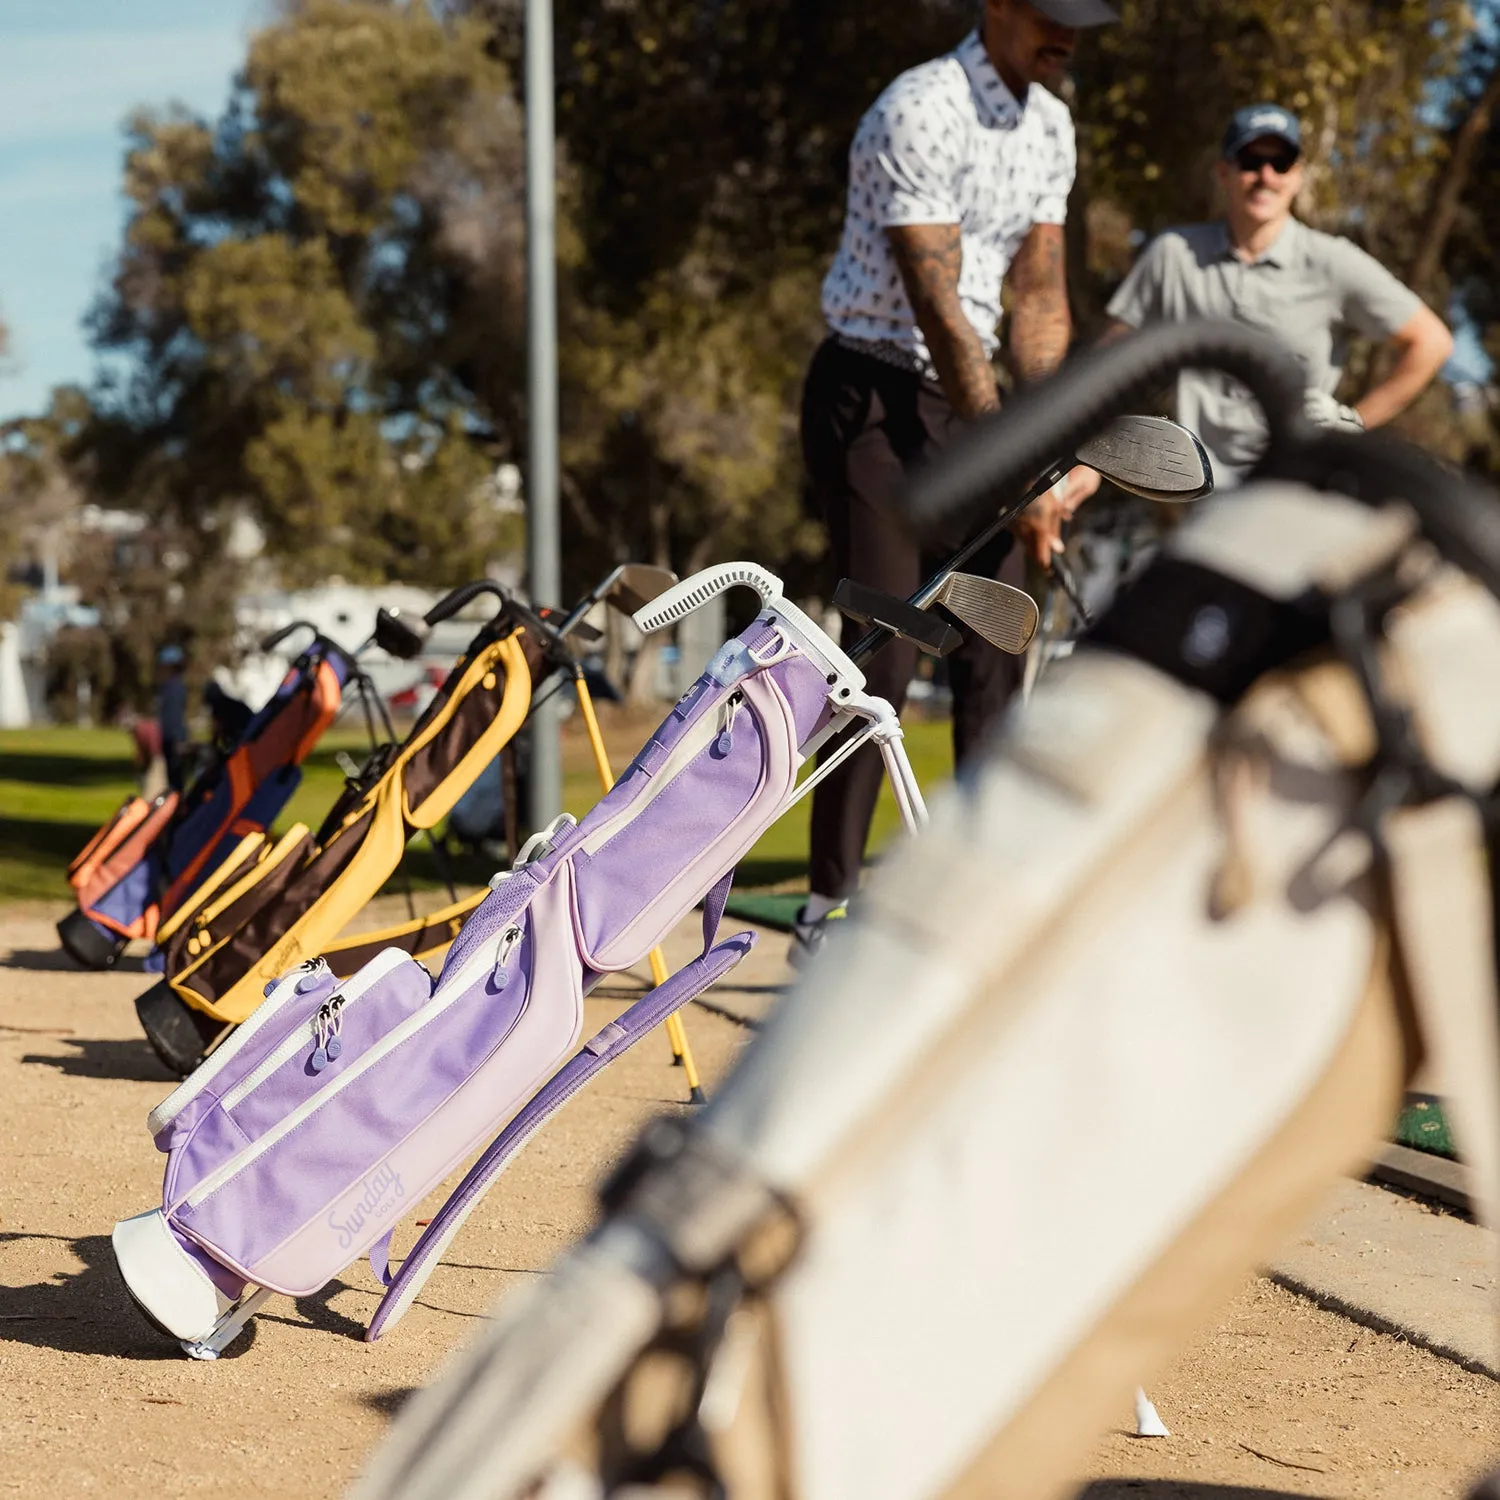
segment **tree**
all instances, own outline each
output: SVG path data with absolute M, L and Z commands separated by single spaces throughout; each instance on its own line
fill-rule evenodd
M 125 185 L 133 207 L 112 284 L 92 316 L 95 346 L 122 359 L 126 373 L 96 391 L 97 419 L 85 443 L 102 486 L 167 523 L 198 528 L 233 507 L 247 507 L 261 525 L 286 578 L 295 582 L 341 573 L 359 579 L 402 578 L 440 586 L 481 571 L 500 537 L 487 479 L 517 428 L 520 269 L 515 224 L 518 118 L 504 68 L 485 55 L 475 25 L 439 23 L 423 5 L 312 0 L 254 37 L 228 109 L 215 126 L 176 112 L 138 115 L 131 125 Z
M 795 416 L 801 375 L 822 332 L 818 289 L 842 219 L 848 146 L 860 116 L 897 71 L 951 47 L 974 20 L 972 0 L 924 0 L 903 7 L 842 0 L 718 0 L 713 4 L 636 0 L 602 6 L 590 0 L 557 0 L 557 119 L 566 165 L 561 189 L 570 235 L 564 297 L 564 493 L 573 530 L 573 561 L 592 571 L 627 552 L 687 569 L 744 551 L 777 565 L 800 587 L 818 582 L 819 531 L 803 519 Z M 521 7 L 513 0 L 452 0 L 450 13 L 483 18 L 492 29 L 492 50 L 514 71 L 522 53 Z
M 213 124 L 176 114 L 141 115 L 132 127 L 126 182 L 133 208 L 118 269 L 93 321 L 96 339 L 129 373 L 99 390 L 86 448 L 101 486 L 188 528 L 231 506 L 249 506 L 289 576 L 401 577 L 442 584 L 479 567 L 498 540 L 483 484 L 494 462 L 525 456 L 522 115 L 512 84 L 521 49 L 520 0 L 300 0 L 254 40 L 228 110 Z M 819 537 L 802 518 L 795 418 L 800 372 L 822 332 L 817 293 L 842 219 L 847 148 L 861 113 L 900 69 L 951 47 L 974 20 L 974 0 L 885 5 L 863 0 L 557 0 L 566 569 L 570 591 L 629 555 L 689 568 L 741 551 L 772 561 L 800 588 L 813 580 Z M 1471 30 L 1462 0 L 1338 0 L 1290 11 L 1271 0 L 1124 0 L 1125 25 L 1085 37 L 1072 93 L 1082 164 L 1071 231 L 1077 304 L 1087 325 L 1145 233 L 1210 212 L 1209 167 L 1230 106 L 1269 95 L 1299 110 L 1309 127 L 1309 216 L 1403 267 L 1417 258 L 1449 146 L 1438 98 L 1464 57 Z

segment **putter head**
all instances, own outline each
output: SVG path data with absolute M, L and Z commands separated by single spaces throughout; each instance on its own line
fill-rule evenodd
M 1000 650 L 1013 655 L 1024 654 L 1035 635 L 1039 622 L 1039 611 L 1035 600 L 1025 592 L 993 579 L 955 572 L 945 580 L 934 601 L 942 606 L 965 626 Z
M 677 575 L 668 568 L 627 562 L 614 570 L 601 593 L 600 600 L 624 614 L 632 616 L 669 589 L 679 581 Z
M 1132 415 L 1118 418 L 1104 430 L 1078 447 L 1075 456 L 1078 462 L 1092 467 L 1117 486 L 1129 492 L 1158 502 L 1183 503 L 1207 496 L 1214 488 L 1211 461 L 1195 433 L 1177 423 L 1161 417 Z
M 377 610 L 374 638 L 377 645 L 391 657 L 400 660 L 411 660 L 420 655 L 426 640 L 427 630 L 420 621 L 413 621 L 397 609 L 382 607 Z
M 844 579 L 836 587 L 832 602 L 840 612 L 860 624 L 885 630 L 916 645 L 923 653 L 940 658 L 948 656 L 962 644 L 962 635 L 940 617 L 884 591 Z

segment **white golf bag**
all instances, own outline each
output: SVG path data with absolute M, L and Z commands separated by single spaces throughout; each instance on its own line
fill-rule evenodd
M 1367 503 L 1272 479 L 1205 507 L 1078 653 L 1049 674 L 983 770 L 933 801 L 931 829 L 890 861 L 700 1118 L 651 1126 L 606 1191 L 602 1225 L 497 1319 L 401 1417 L 356 1492 L 360 1500 L 482 1500 L 639 1494 L 680 1481 L 737 1500 L 905 1500 L 1063 1494 L 1087 1445 L 1229 1294 L 1289 1236 L 1335 1177 L 1369 1160 L 1420 1062 L 1448 1094 L 1483 1213 L 1500 1211 L 1500 1020 L 1485 814 L 1500 768 L 1500 603 L 1436 555 L 1421 533 L 1497 588 L 1500 542 L 1454 481 L 1395 446 L 1341 436 L 1272 450 L 1286 471 L 1354 475 Z M 1182 363 L 1213 364 L 1220 345 L 1206 335 L 1173 349 Z M 1046 1114 L 1050 1128 L 1018 1140 L 1015 1122 Z

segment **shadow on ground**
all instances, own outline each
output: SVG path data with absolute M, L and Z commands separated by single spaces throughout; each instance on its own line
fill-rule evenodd
M 103 1078 L 126 1081 L 159 1083 L 175 1087 L 180 1080 L 162 1064 L 144 1037 L 124 1040 L 107 1040 L 64 1037 L 59 1039 L 74 1051 L 63 1055 L 27 1054 L 20 1059 L 22 1063 L 51 1067 L 68 1077 Z
M 7 952 L 0 951 L 0 969 L 7 969 L 32 972 L 121 973 L 146 973 L 143 957 L 128 954 L 123 956 L 110 968 L 99 970 L 87 969 L 72 959 L 60 946 L 53 950 L 20 949 Z
M 1109 1479 L 1096 1482 L 1078 1492 L 1077 1500 L 1139 1500 L 1293 1500 L 1292 1492 L 1252 1487 L 1213 1484 L 1171 1479 Z
M 56 866 L 64 870 L 79 852 L 98 831 L 98 823 L 12 817 L 7 817 L 0 832 L 0 857 Z
M 176 1340 L 153 1327 L 131 1300 L 116 1269 L 108 1235 L 70 1239 L 66 1236 L 0 1232 L 0 1245 L 25 1240 L 52 1240 L 67 1247 L 84 1265 L 80 1272 L 57 1272 L 47 1281 L 16 1287 L 0 1287 L 0 1341 L 72 1353 L 100 1354 L 134 1360 L 179 1360 L 184 1357 Z M 252 1347 L 253 1327 L 249 1337 L 238 1340 L 226 1357 L 235 1357 Z
M 128 756 L 71 755 L 42 753 L 34 751 L 0 751 L 0 780 L 64 787 L 70 789 L 116 785 L 134 780 L 132 762 Z
M 395 1417 L 406 1403 L 417 1391 L 418 1387 L 394 1387 L 387 1390 L 363 1394 L 359 1399 L 362 1405 L 389 1420 Z

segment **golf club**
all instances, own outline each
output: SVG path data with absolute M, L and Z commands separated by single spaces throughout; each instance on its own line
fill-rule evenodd
M 1079 464 L 1087 465 L 1129 493 L 1163 503 L 1187 503 L 1213 492 L 1212 466 L 1201 443 L 1190 430 L 1166 418 L 1130 415 L 1115 419 L 1104 431 L 1078 445 L 1073 454 L 1051 463 L 1016 502 L 1002 512 L 905 603 L 911 610 L 926 611 L 940 604 L 998 648 L 1016 653 L 1025 650 L 1036 630 L 1037 608 L 1029 595 L 994 581 L 963 574 L 961 570 L 1021 514 Z M 902 631 L 875 611 L 871 630 L 850 650 L 851 658 L 860 665 Z M 1024 634 L 1025 645 L 1007 645 Z M 953 581 L 961 576 L 969 581 L 954 588 Z M 975 619 L 963 615 L 965 608 L 974 612 Z M 895 616 L 888 604 L 883 614 Z

